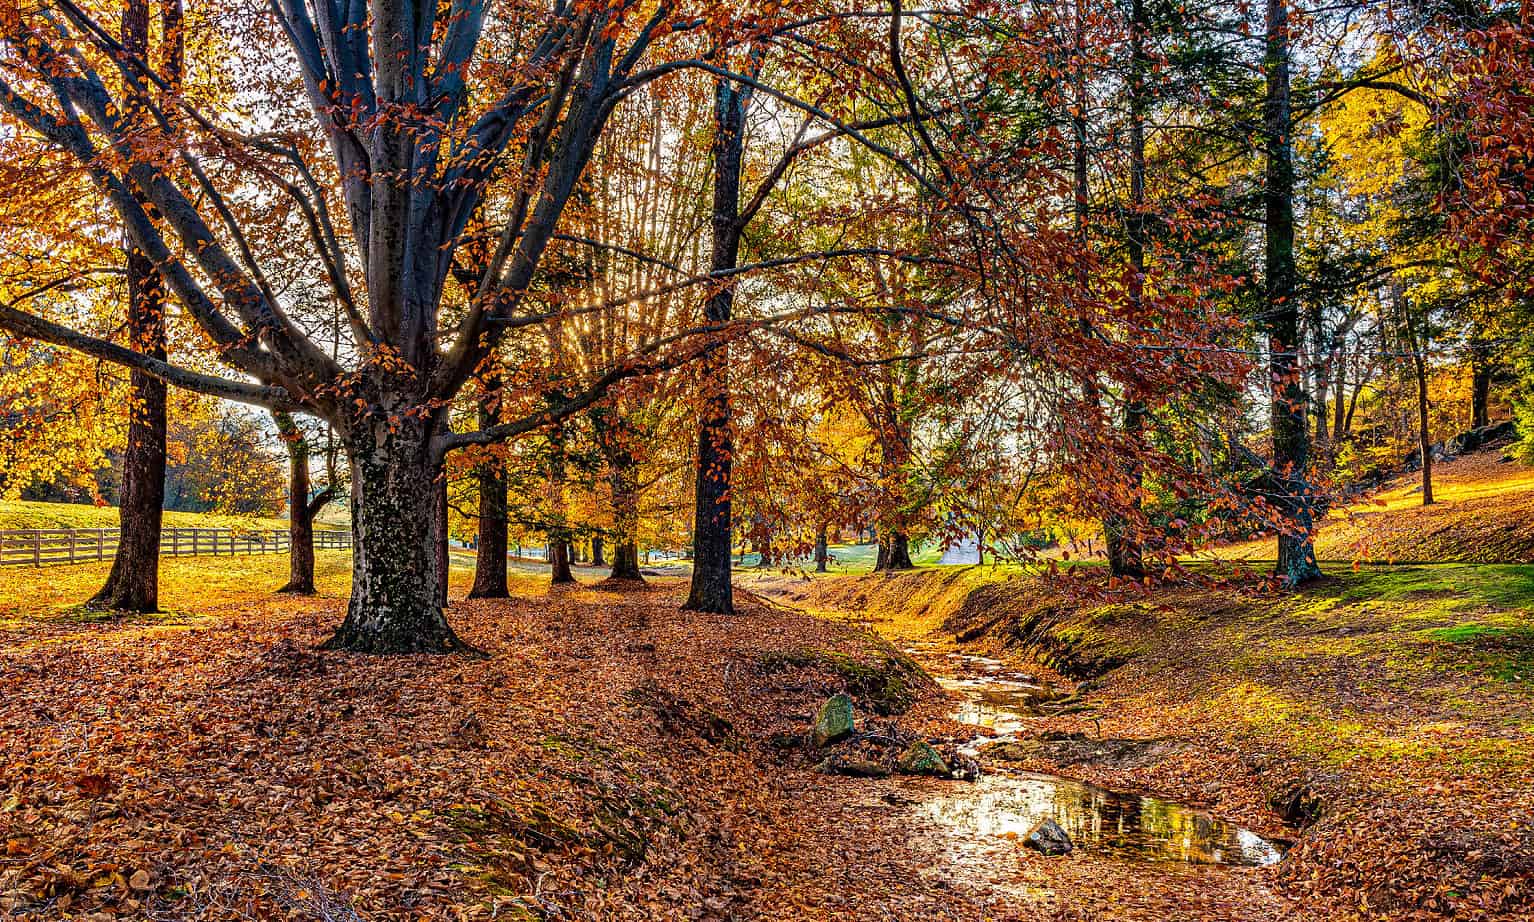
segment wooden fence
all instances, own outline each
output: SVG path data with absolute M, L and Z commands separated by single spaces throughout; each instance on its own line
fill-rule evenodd
M 26 529 L 0 530 L 0 566 L 43 566 L 109 560 L 115 558 L 119 537 L 118 528 L 106 529 Z M 230 556 L 289 552 L 289 535 L 286 529 L 271 530 L 169 527 L 161 531 L 160 556 L 166 557 L 218 555 Z M 314 539 L 315 548 L 350 548 L 351 532 L 338 530 L 315 530 Z

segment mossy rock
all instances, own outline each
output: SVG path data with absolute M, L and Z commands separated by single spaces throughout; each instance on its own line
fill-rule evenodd
M 828 699 L 821 707 L 816 716 L 812 732 L 812 740 L 816 746 L 823 747 L 850 736 L 855 730 L 853 703 L 850 697 L 845 694 L 837 694 Z
M 902 772 L 908 774 L 946 777 L 950 772 L 949 767 L 939 752 L 929 743 L 922 739 L 911 743 L 900 756 L 897 761 L 897 768 Z

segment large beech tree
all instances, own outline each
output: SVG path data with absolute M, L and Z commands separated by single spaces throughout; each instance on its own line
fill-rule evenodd
M 176 94 L 143 54 L 124 46 L 80 3 L 59 0 L 39 7 L 0 9 L 0 106 L 12 119 L 76 159 L 121 218 L 132 246 L 148 260 L 224 362 L 251 380 L 222 379 L 94 338 L 9 307 L 0 312 L 0 324 L 16 333 L 77 348 L 137 368 L 175 385 L 275 409 L 309 413 L 331 424 L 350 457 L 354 548 L 352 603 L 330 647 L 368 652 L 447 651 L 463 646 L 443 616 L 434 556 L 432 484 L 448 450 L 525 433 L 594 403 L 611 383 L 645 369 L 637 360 L 596 374 L 553 404 L 530 405 L 524 415 L 473 433 L 451 433 L 442 425 L 449 403 L 510 330 L 541 322 L 524 297 L 603 127 L 628 92 L 718 46 L 705 37 L 725 14 L 671 4 L 568 2 L 274 0 L 272 10 L 329 159 L 311 157 L 299 141 L 279 133 L 246 136 Z M 230 157 L 292 197 L 334 298 L 346 312 L 355 360 L 344 365 L 303 331 L 271 286 L 230 195 L 210 175 L 205 159 Z M 484 218 L 499 235 L 451 305 L 447 294 L 466 226 Z M 685 50 L 661 65 L 649 60 L 662 42 Z M 342 205 L 340 222 L 331 220 L 331 198 Z

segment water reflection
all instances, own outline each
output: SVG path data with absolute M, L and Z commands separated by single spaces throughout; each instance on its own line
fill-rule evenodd
M 937 676 L 939 686 L 959 694 L 961 701 L 951 717 L 963 723 L 986 728 L 996 737 L 1011 736 L 1024 727 L 1037 703 L 1055 697 L 1055 693 L 1040 685 L 1014 680 L 977 678 L 961 678 Z
M 919 808 L 921 813 L 947 829 L 960 849 L 984 837 L 1014 834 L 1021 840 L 1042 820 L 1052 818 L 1066 830 L 1078 848 L 1154 860 L 1261 867 L 1279 861 L 1283 853 L 1279 846 L 1249 831 L 1184 806 L 1155 798 L 1115 792 L 1073 780 L 1032 773 L 987 774 L 974 784 L 951 787 Z M 985 728 L 990 732 L 961 750 L 973 755 L 987 742 L 1020 738 L 1037 715 L 1037 703 L 1059 696 L 1053 690 L 1035 683 L 1032 676 L 1011 672 L 999 660 L 948 652 L 946 668 L 934 670 L 940 686 L 956 693 L 961 701 L 951 716 L 960 722 Z
M 954 787 L 918 807 L 921 814 L 945 827 L 958 842 L 1014 834 L 1021 840 L 1041 820 L 1052 818 L 1067 831 L 1078 848 L 1149 859 L 1259 867 L 1276 862 L 1283 856 L 1279 847 L 1251 832 L 1183 806 L 1154 798 L 1118 793 L 1076 781 L 1031 773 L 987 775 L 974 784 Z

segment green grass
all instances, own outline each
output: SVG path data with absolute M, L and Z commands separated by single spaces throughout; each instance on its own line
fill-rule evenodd
M 86 529 L 117 528 L 119 520 L 117 507 L 83 504 L 25 501 L 0 501 L 0 529 L 58 529 L 71 528 Z M 285 529 L 289 526 L 286 518 L 265 517 L 167 511 L 164 515 L 164 525 L 168 527 L 190 527 L 236 529 Z M 321 522 L 318 528 L 330 527 Z

